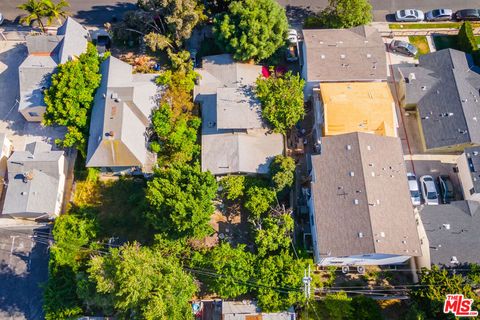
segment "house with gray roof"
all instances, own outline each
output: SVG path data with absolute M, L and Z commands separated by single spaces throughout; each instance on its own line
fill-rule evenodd
M 480 68 L 474 66 L 472 57 L 468 54 L 452 49 L 445 49 L 435 52 L 420 56 L 419 63 L 415 65 L 398 67 L 400 77 L 398 88 L 401 105 L 408 110 L 415 110 L 419 125 L 424 151 L 449 152 L 463 151 L 466 147 L 480 145 Z
M 337 265 L 379 265 L 403 263 L 410 258 L 421 255 L 420 241 L 406 176 L 406 171 L 400 138 L 381 136 L 368 133 L 355 132 L 346 134 L 324 137 L 321 154 L 311 155 L 310 167 L 311 177 L 311 191 L 307 202 L 310 214 L 310 221 L 315 263 L 322 266 Z
M 455 201 L 447 204 L 436 206 L 425 206 L 420 210 L 420 215 L 425 231 L 428 244 L 430 259 L 432 265 L 438 265 L 452 267 L 467 263 L 473 263 L 480 264 L 480 202 L 466 200 L 464 201 Z
M 100 86 L 97 90 L 92 111 L 86 163 L 86 167 L 97 167 L 106 172 L 119 173 L 145 173 L 152 172 L 156 159 L 155 155 L 148 150 L 148 139 L 146 131 L 150 124 L 150 117 L 152 110 L 156 107 L 157 95 L 157 87 L 154 81 L 156 74 L 132 74 L 132 66 L 110 55 L 101 65 L 102 80 Z
M 44 34 L 31 34 L 26 37 L 28 56 L 19 67 L 19 84 L 20 98 L 18 110 L 24 117 L 28 121 L 38 122 L 42 121 L 46 108 L 43 91 L 49 86 L 51 77 L 58 65 L 74 59 L 86 51 L 89 35 L 88 31 L 81 25 L 69 16 L 64 23 L 57 31 L 56 35 Z
M 255 302 L 246 300 L 240 301 L 226 301 L 222 300 L 221 303 L 221 320 L 252 320 L 256 319 L 263 320 L 296 320 L 296 315 L 293 306 L 286 311 L 276 312 L 269 312 L 271 313 L 264 312 L 259 308 Z
M 459 157 L 457 161 L 458 176 L 461 183 L 461 187 L 464 199 L 469 200 L 480 202 L 480 146 L 466 148 L 464 151 Z
M 261 107 L 253 92 L 256 79 L 261 75 L 261 66 L 234 62 L 232 56 L 227 54 L 212 56 L 204 57 L 202 69 L 195 70 L 200 74 L 200 79 L 194 90 L 194 100 L 201 105 L 202 125 L 202 132 L 201 143 L 202 147 L 201 162 L 202 171 L 209 171 L 215 175 L 222 175 L 234 173 L 247 174 L 268 174 L 270 161 L 277 155 L 283 153 L 283 135 L 273 133 L 261 117 Z
M 305 93 L 306 99 L 312 95 L 312 89 L 317 88 L 320 82 L 346 82 L 369 81 L 387 81 L 386 47 L 379 33 L 374 27 L 368 26 L 360 26 L 348 29 L 306 29 L 302 30 L 304 39 L 303 44 L 303 56 L 302 77 L 306 80 Z
M 25 219 L 51 218 L 59 215 L 61 210 L 65 185 L 66 167 L 66 161 L 63 151 L 56 151 L 52 150 L 52 146 L 43 142 L 36 142 L 27 145 L 25 151 L 14 151 L 7 162 L 8 180 L 6 190 L 2 216 Z

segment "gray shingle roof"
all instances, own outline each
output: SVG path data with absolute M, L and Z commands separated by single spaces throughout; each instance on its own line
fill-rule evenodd
M 480 144 L 480 85 L 480 78 L 479 69 L 474 67 L 471 56 L 462 52 L 451 49 L 446 49 L 420 56 L 418 66 L 411 66 L 399 67 L 400 73 L 405 80 L 406 91 L 405 104 L 410 105 L 417 105 L 427 149 L 430 149 L 468 143 Z
M 89 34 L 85 28 L 73 19 L 69 17 L 57 31 L 57 35 L 30 35 L 26 37 L 29 55 L 22 63 L 19 67 L 20 101 L 19 111 L 31 107 L 44 106 L 43 87 L 48 87 L 51 76 L 58 64 L 63 63 L 76 56 L 78 56 L 86 50 Z
M 8 214 L 17 217 L 37 217 L 45 215 L 54 215 L 58 209 L 57 202 L 59 195 L 59 190 L 63 192 L 64 172 L 60 170 L 65 170 L 63 151 L 52 151 L 51 146 L 43 142 L 38 142 L 28 145 L 25 151 L 15 151 L 8 160 L 7 166 L 8 170 L 8 182 L 3 211 L 3 214 Z
M 266 320 L 291 320 L 295 313 L 292 307 L 287 311 L 280 312 L 264 313 L 260 309 L 255 302 L 245 301 L 222 301 L 222 320 L 246 320 L 253 316 L 259 316 L 258 320 L 259 319 Z
M 474 146 L 476 147 L 472 147 L 464 149 L 464 155 L 461 155 L 466 157 L 468 165 L 469 165 L 471 180 L 474 190 L 475 193 L 480 193 L 480 146 Z
M 452 257 L 456 257 L 459 263 L 480 263 L 480 210 L 479 203 L 472 201 L 455 201 L 448 205 L 428 206 L 423 207 L 420 214 L 429 241 L 430 251 L 431 263 L 443 265 L 452 266 Z
M 203 172 L 208 170 L 215 174 L 242 173 L 268 173 L 269 164 L 274 156 L 283 153 L 283 137 L 279 134 L 267 133 L 268 129 L 261 118 L 261 111 L 259 103 L 252 95 L 252 88 L 257 78 L 261 73 L 261 67 L 255 65 L 235 63 L 230 55 L 220 55 L 205 57 L 202 69 L 197 70 L 202 77 L 194 92 L 195 101 L 201 104 L 202 114 L 202 151 L 201 162 Z
M 306 80 L 311 81 L 360 81 L 383 80 L 387 80 L 386 55 L 386 48 L 379 33 L 375 28 L 368 26 L 361 26 L 349 29 L 327 29 L 303 30 L 304 42 L 306 61 L 304 64 Z
M 406 171 L 400 139 L 365 133 L 350 133 L 322 138 L 322 154 L 312 156 L 314 179 L 312 183 L 312 194 L 315 213 L 315 222 L 318 250 L 321 257 L 332 257 L 379 253 L 412 256 L 420 256 L 420 244 L 407 182 Z
M 111 56 L 101 64 L 102 79 L 101 84 L 97 91 L 92 112 L 90 128 L 90 135 L 87 154 L 87 167 L 144 167 L 150 158 L 145 133 L 149 123 L 149 119 L 152 109 L 156 107 L 156 99 L 157 87 L 154 82 L 155 74 L 138 76 L 132 74 L 132 66 L 116 58 Z

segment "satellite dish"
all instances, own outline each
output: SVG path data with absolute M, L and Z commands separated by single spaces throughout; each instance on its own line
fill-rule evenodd
M 365 270 L 366 269 L 362 266 L 357 266 L 357 272 L 360 274 L 364 274 Z
M 349 273 L 349 267 L 347 266 L 342 266 L 342 273 L 345 274 Z

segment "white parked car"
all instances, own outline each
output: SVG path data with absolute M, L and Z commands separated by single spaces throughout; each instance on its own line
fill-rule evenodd
M 433 177 L 429 175 L 425 175 L 421 177 L 420 176 L 420 180 L 422 195 L 425 201 L 426 206 L 427 205 L 438 205 L 439 203 L 438 193 Z
M 421 197 L 418 183 L 415 175 L 416 174 L 408 172 L 410 173 L 407 173 L 407 177 L 410 193 L 412 203 L 415 207 L 421 204 Z
M 289 29 L 287 38 L 291 44 L 295 44 L 295 46 L 298 42 L 298 34 L 296 30 L 294 29 Z
M 4 18 L 1 12 L 0 14 L 0 25 L 4 22 Z
M 415 9 L 403 9 L 405 10 L 400 10 L 396 11 L 395 16 L 396 21 L 401 22 L 414 22 L 423 21 L 424 19 L 424 15 L 423 11 Z

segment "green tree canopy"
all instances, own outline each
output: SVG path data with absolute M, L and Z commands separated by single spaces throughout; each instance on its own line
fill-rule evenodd
M 345 292 L 339 292 L 337 293 L 327 294 L 327 295 L 324 301 L 324 305 L 330 319 L 341 320 L 347 320 L 352 319 L 353 313 L 353 309 L 351 303 L 351 298 L 349 298 Z
M 462 294 L 467 298 L 474 299 L 473 307 L 478 310 L 480 306 L 480 299 L 475 293 L 465 277 L 459 274 L 451 274 L 445 269 L 440 269 L 436 266 L 433 266 L 431 270 L 422 269 L 420 276 L 419 286 L 412 290 L 410 294 L 411 298 L 416 304 L 419 309 L 425 313 L 428 319 L 446 319 L 451 318 L 452 314 L 446 316 L 443 312 L 443 305 L 447 294 Z
M 478 49 L 477 43 L 474 35 L 472 25 L 470 21 L 464 21 L 458 33 L 457 40 L 459 49 L 463 51 L 470 54 L 474 53 L 479 50 Z
M 275 203 L 276 197 L 275 191 L 268 188 L 253 186 L 247 190 L 246 195 L 246 200 L 244 204 L 245 208 L 250 211 L 252 219 L 257 220 L 261 218 L 261 215 L 268 211 L 269 208 Z
M 217 185 L 213 176 L 210 172 L 202 172 L 198 164 L 190 165 L 176 163 L 168 168 L 162 168 L 156 171 L 153 180 L 148 183 L 146 199 L 150 205 L 150 209 L 147 215 L 148 219 L 155 228 L 166 232 L 171 235 L 192 237 L 202 237 L 209 234 L 212 230 L 209 221 L 214 209 L 212 202 L 216 195 Z
M 291 235 L 293 231 L 294 221 L 289 213 L 282 213 L 269 216 L 261 221 L 260 226 L 255 232 L 255 243 L 257 247 L 258 253 L 261 257 L 267 254 L 273 254 L 281 250 L 288 250 L 291 245 Z
M 136 242 L 119 248 L 113 248 L 108 255 L 93 257 L 90 262 L 88 272 L 90 280 L 94 282 L 98 292 L 112 297 L 115 309 L 119 312 L 120 317 L 130 318 L 133 316 L 144 319 L 189 319 L 193 318 L 191 310 L 190 301 L 197 289 L 192 277 L 183 271 L 181 264 L 176 257 L 167 255 L 158 248 L 140 247 Z
M 222 243 L 215 247 L 209 254 L 205 255 L 206 263 L 206 267 L 211 270 L 213 269 L 218 276 L 211 278 L 210 284 L 212 291 L 216 293 L 221 297 L 225 299 L 231 299 L 247 293 L 251 287 L 246 282 L 250 280 L 254 273 L 254 255 L 247 251 L 246 245 L 240 245 L 234 249 L 229 243 Z
M 152 113 L 152 126 L 159 140 L 152 144 L 151 149 L 159 154 L 159 163 L 182 162 L 189 162 L 200 154 L 200 147 L 197 143 L 197 133 L 201 123 L 200 118 L 195 116 L 188 117 L 185 113 L 181 115 L 175 120 L 173 117 L 173 112 L 167 103 L 164 103 Z
M 198 23 L 206 19 L 206 17 L 203 12 L 203 7 L 199 1 L 195 0 L 138 0 L 137 3 L 139 7 L 149 13 L 148 18 L 143 21 L 144 24 L 150 32 L 160 34 L 166 37 L 177 46 L 181 46 L 184 40 L 189 39 L 194 28 Z M 164 44 L 166 38 L 152 37 L 151 35 L 145 39 L 150 47 L 154 47 L 164 48 L 168 46 Z M 141 28 L 146 28 L 143 25 Z
M 76 274 L 69 265 L 56 265 L 54 256 L 50 256 L 48 280 L 45 285 L 43 293 L 43 309 L 45 313 L 45 319 L 49 320 L 68 319 L 72 319 L 76 318 L 82 314 L 81 301 L 76 293 Z
M 230 175 L 225 177 L 220 180 L 220 185 L 222 188 L 222 195 L 228 200 L 232 201 L 237 199 L 243 196 L 245 187 L 245 176 L 235 175 Z
M 284 189 L 293 185 L 295 177 L 295 171 L 296 167 L 294 159 L 292 157 L 280 155 L 277 155 L 273 160 L 270 165 L 270 171 L 271 177 L 274 187 L 278 192 L 284 190 Z
M 96 221 L 85 217 L 80 217 L 74 214 L 64 214 L 56 219 L 53 230 L 53 236 L 55 243 L 51 249 L 51 253 L 55 258 L 55 263 L 60 266 L 63 265 L 70 266 L 73 270 L 77 270 L 80 265 L 80 261 L 84 259 L 91 253 L 90 247 L 90 243 L 95 239 L 98 229 Z
M 360 295 L 352 297 L 351 304 L 353 311 L 353 315 L 352 319 L 361 320 L 382 320 L 383 318 L 380 307 L 376 301 L 364 295 Z
M 370 23 L 372 20 L 372 7 L 368 0 L 329 0 L 329 6 L 319 13 L 319 19 L 322 26 L 326 28 L 349 28 Z
M 303 92 L 304 82 L 299 75 L 293 75 L 290 71 L 282 76 L 277 76 L 273 75 L 268 78 L 260 77 L 257 79 L 256 94 L 262 105 L 262 116 L 273 126 L 274 131 L 285 134 L 287 130 L 294 126 L 299 120 L 303 119 L 305 113 L 304 106 L 304 94 Z
M 90 112 L 93 102 L 96 89 L 99 87 L 101 79 L 100 68 L 100 58 L 94 45 L 89 43 L 87 47 L 87 51 L 79 56 L 79 58 L 59 65 L 56 72 L 52 77 L 51 85 L 45 92 L 46 111 L 43 120 L 45 125 L 59 125 L 67 127 L 68 132 L 64 140 L 57 140 L 56 143 L 66 147 L 75 147 L 81 152 L 83 156 L 86 156 L 86 149 L 90 116 Z
M 215 19 L 214 33 L 218 44 L 228 52 L 232 53 L 236 60 L 245 61 L 253 59 L 259 61 L 269 57 L 280 47 L 284 45 L 288 28 L 288 24 L 285 11 L 275 0 L 245 0 L 241 1 L 234 1 L 228 6 L 229 10 Z
M 304 301 L 304 294 L 302 291 L 302 280 L 305 263 L 303 260 L 295 260 L 287 251 L 283 251 L 277 254 L 261 259 L 257 259 L 257 269 L 255 273 L 255 278 L 258 285 L 256 289 L 259 307 L 265 312 L 283 311 L 295 304 Z

